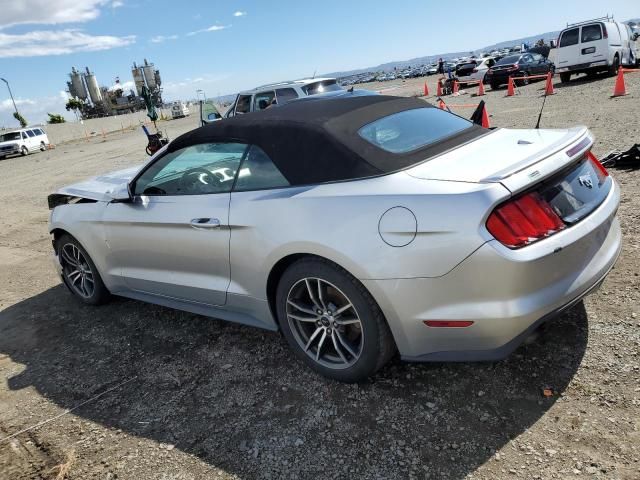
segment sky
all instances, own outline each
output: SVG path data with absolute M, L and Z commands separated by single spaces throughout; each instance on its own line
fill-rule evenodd
M 83 69 L 87 65 L 96 75 L 100 85 L 112 86 L 117 76 L 125 87 L 132 86 L 131 67 L 134 61 L 141 64 L 146 57 L 161 72 L 164 100 L 192 99 L 200 88 L 209 97 L 233 93 L 269 82 L 300 78 L 323 73 L 375 66 L 382 63 L 448 52 L 473 50 L 499 42 L 560 29 L 567 23 L 613 14 L 619 20 L 640 17 L 640 2 L 636 0 L 574 0 L 530 2 L 459 0 L 444 10 L 442 2 L 419 0 L 370 0 L 366 2 L 326 0 L 0 0 L 0 76 L 9 82 L 18 108 L 31 124 L 46 120 L 47 112 L 64 114 L 71 121 L 74 116 L 64 110 L 66 83 L 72 66 Z M 16 126 L 12 117 L 13 107 L 5 84 L 0 81 L 0 126 Z

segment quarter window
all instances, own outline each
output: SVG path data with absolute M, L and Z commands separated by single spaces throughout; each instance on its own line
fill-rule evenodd
M 598 24 L 592 24 L 594 25 L 582 26 L 582 42 L 584 43 L 599 40 L 603 39 L 602 38 L 601 26 Z
M 137 180 L 135 184 L 135 195 L 198 195 L 222 193 L 230 192 L 240 163 L 247 150 L 247 145 L 238 143 L 210 143 L 194 145 L 166 154 L 148 168 Z
M 32 130 L 29 130 L 27 131 L 26 132 L 29 137 L 34 137 L 36 136 L 34 132 Z
M 561 36 L 559 44 L 559 48 L 566 47 L 578 44 L 579 38 L 579 28 L 572 28 L 574 29 L 566 30 Z
M 289 186 L 289 183 L 272 161 L 261 148 L 255 146 L 251 146 L 239 172 L 234 191 L 238 191 L 259 190 Z
M 298 95 L 295 89 L 291 88 L 284 88 L 276 90 L 276 96 L 278 104 L 282 104 L 287 102 L 298 98 Z

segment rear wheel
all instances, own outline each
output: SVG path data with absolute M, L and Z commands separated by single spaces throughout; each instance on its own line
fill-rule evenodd
M 517 80 L 517 84 L 520 86 L 524 86 L 529 84 L 529 76 L 527 72 L 523 72 L 519 79 Z
M 29 153 L 28 148 L 26 146 L 22 146 L 21 151 L 21 155 L 24 156 L 28 155 Z
M 41 142 L 40 145 L 40 149 L 41 151 L 45 151 L 46 150 L 46 146 L 45 142 Z
M 620 68 L 620 61 L 618 56 L 617 53 L 614 57 L 613 62 L 609 69 L 609 74 L 610 76 L 614 76 L 618 74 L 619 66 Z
M 62 267 L 62 275 L 63 281 L 67 287 L 75 297 L 84 303 L 92 305 L 98 305 L 104 303 L 110 298 L 110 294 L 103 282 L 94 263 L 85 250 L 76 239 L 66 233 L 56 243 L 58 259 Z
M 498 90 L 500 86 L 499 84 L 494 82 L 490 82 L 491 89 L 494 90 Z
M 393 356 L 395 348 L 391 333 L 382 313 L 372 297 L 360 282 L 343 269 L 329 261 L 315 258 L 306 258 L 295 263 L 286 270 L 279 283 L 276 298 L 278 318 L 283 334 L 296 355 L 314 370 L 329 378 L 345 382 L 355 382 L 363 380 L 373 374 Z
M 560 77 L 561 83 L 566 83 L 570 82 L 571 78 L 571 73 L 560 73 Z

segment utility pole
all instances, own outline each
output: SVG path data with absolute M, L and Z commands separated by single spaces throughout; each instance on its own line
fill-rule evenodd
M 13 96 L 8 82 L 6 79 L 2 78 L 0 78 L 7 86 L 12 102 L 16 113 L 17 114 L 19 115 L 19 113 Z

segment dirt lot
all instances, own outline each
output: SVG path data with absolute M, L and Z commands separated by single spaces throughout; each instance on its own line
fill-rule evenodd
M 50 265 L 46 196 L 51 190 L 84 177 L 143 162 L 144 137 L 137 131 L 58 146 L 49 152 L 0 161 L 0 396 L 0 479 L 99 479 L 320 478 L 543 479 L 581 478 L 640 479 L 640 172 L 613 171 L 624 192 L 619 213 L 625 237 L 623 254 L 601 290 L 550 324 L 538 341 L 522 347 L 505 361 L 487 364 L 404 364 L 396 360 L 366 384 L 344 385 L 321 379 L 297 362 L 279 335 L 122 299 L 97 309 L 79 305 L 60 284 Z M 614 79 L 608 78 L 556 87 L 557 94 L 547 100 L 542 127 L 587 124 L 597 137 L 596 155 L 640 141 L 640 75 L 628 75 L 629 96 L 610 100 Z M 518 96 L 505 99 L 505 89 L 485 96 L 493 127 L 534 127 L 543 83 L 522 87 Z M 369 86 L 393 94 L 408 95 L 421 90 L 424 79 Z M 166 123 L 172 137 L 195 126 L 194 118 Z M 475 102 L 470 93 L 446 99 L 450 104 Z M 43 426 L 5 439 L 26 428 L 47 421 Z M 429 77 L 430 89 L 435 92 L 435 78 Z M 543 395 L 545 387 L 553 390 L 551 398 Z

